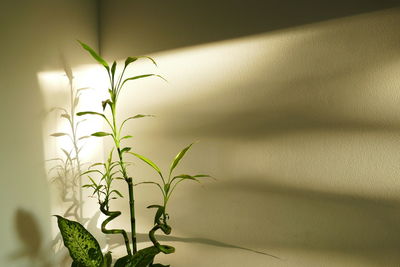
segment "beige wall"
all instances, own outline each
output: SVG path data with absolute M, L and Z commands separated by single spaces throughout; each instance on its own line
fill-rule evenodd
M 168 243 L 177 246 L 177 254 L 159 257 L 174 267 L 187 266 L 206 267 L 215 266 L 396 266 L 400 260 L 398 251 L 400 247 L 399 182 L 399 106 L 400 36 L 398 32 L 400 10 L 396 8 L 371 12 L 379 6 L 355 8 L 348 14 L 324 10 L 329 21 L 317 16 L 310 20 L 276 15 L 275 26 L 229 32 L 229 27 L 219 25 L 212 10 L 211 23 L 203 6 L 195 13 L 197 4 L 179 6 L 180 1 L 152 4 L 103 1 L 101 41 L 103 55 L 108 59 L 148 53 L 156 58 L 160 67 L 155 70 L 147 63 L 138 63 L 137 72 L 157 71 L 169 80 L 167 84 L 155 79 L 133 83 L 125 90 L 122 115 L 141 113 L 157 114 L 157 118 L 134 122 L 128 130 L 136 137 L 130 144 L 140 153 L 147 155 L 166 168 L 170 160 L 179 149 L 195 140 L 199 140 L 185 161 L 181 171 L 198 171 L 212 174 L 218 180 L 204 183 L 203 188 L 195 184 L 187 184 L 179 188 L 170 205 L 173 233 Z M 142 208 L 158 200 L 155 189 L 137 189 L 139 232 L 145 233 L 151 225 L 151 213 Z M 231 13 L 239 13 L 240 6 L 226 6 L 228 15 L 220 14 L 221 22 L 226 16 L 234 28 L 241 23 L 256 24 L 262 14 L 248 6 L 242 8 L 248 17 L 235 22 Z M 139 165 L 130 170 L 136 178 L 150 177 L 151 172 Z M 289 26 L 278 22 L 287 18 L 293 22 Z M 277 255 L 280 260 L 250 250 Z M 317 12 L 299 13 L 306 17 Z M 223 8 L 216 4 L 217 11 Z
M 80 52 L 74 39 L 81 39 L 96 44 L 96 10 L 95 1 L 85 1 L 39 0 L 37 1 L 1 1 L 0 32 L 1 45 L 0 56 L 1 60 L 0 83 L 1 100 L 0 111 L 1 124 L 0 181 L 0 207 L 1 213 L 0 226 L 0 266 L 43 266 L 52 261 L 52 253 L 49 247 L 51 239 L 50 223 L 53 219 L 50 212 L 50 194 L 45 171 L 42 131 L 42 124 L 48 112 L 44 107 L 44 99 L 38 83 L 38 73 L 61 69 L 61 54 L 73 67 L 89 61 Z
M 109 60 L 147 53 L 155 57 L 159 64 L 158 70 L 146 62 L 137 63 L 136 73 L 156 71 L 166 77 L 169 83 L 154 79 L 132 83 L 123 94 L 121 117 L 139 113 L 157 114 L 156 118 L 132 122 L 126 130 L 136 138 L 128 143 L 138 152 L 150 157 L 165 169 L 176 152 L 192 141 L 201 140 L 188 155 L 179 171 L 210 173 L 218 180 L 205 182 L 203 187 L 189 183 L 178 188 L 170 206 L 173 234 L 162 242 L 176 246 L 178 253 L 158 259 L 175 267 L 186 266 L 395 266 L 399 263 L 400 234 L 398 165 L 400 161 L 398 131 L 400 57 L 398 27 L 400 20 L 400 9 L 377 10 L 393 6 L 395 1 L 352 1 L 323 5 L 318 1 L 305 1 L 295 7 L 288 2 L 282 3 L 251 1 L 244 7 L 240 1 L 202 1 L 201 5 L 187 1 L 151 2 L 103 1 L 99 35 L 97 31 L 96 5 L 94 1 L 41 1 L 26 2 L 8 1 L 1 4 L 0 24 L 2 69 L 0 74 L 2 137 L 0 196 L 2 216 L 1 221 L 0 266 L 45 266 L 50 260 L 49 251 L 51 216 L 50 189 L 44 164 L 46 145 L 42 140 L 50 93 L 46 94 L 38 80 L 38 74 L 62 70 L 60 55 L 67 59 L 72 67 L 94 62 L 74 42 L 80 38 L 95 47 L 99 37 L 103 55 Z M 153 213 L 143 208 L 160 200 L 155 189 L 144 187 L 137 190 L 139 240 L 146 240 L 145 234 L 151 226 Z M 157 178 L 144 166 L 138 162 L 130 171 L 137 180 Z M 115 203 L 124 210 L 126 202 Z M 119 223 L 129 229 L 122 217 Z

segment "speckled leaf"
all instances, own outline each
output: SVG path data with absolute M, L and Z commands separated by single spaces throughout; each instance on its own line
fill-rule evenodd
M 66 219 L 60 216 L 56 216 L 58 220 L 58 226 L 64 241 L 64 245 L 68 248 L 70 255 L 77 266 L 82 265 L 88 267 L 100 267 L 103 261 L 103 256 L 99 245 L 95 238 L 80 224 L 77 222 Z

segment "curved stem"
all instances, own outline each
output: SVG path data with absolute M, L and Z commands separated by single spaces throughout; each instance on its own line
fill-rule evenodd
M 129 240 L 126 232 L 122 229 L 106 229 L 106 225 L 111 221 L 122 214 L 121 213 L 120 211 L 109 211 L 106 207 L 108 202 L 104 202 L 100 204 L 100 211 L 108 217 L 101 225 L 101 229 L 103 233 L 108 234 L 122 234 L 123 236 L 128 255 L 131 256 L 132 254 L 129 244 Z
M 150 231 L 149 233 L 149 237 L 155 247 L 162 252 L 166 254 L 170 254 L 175 252 L 175 248 L 171 246 L 163 245 L 162 245 L 156 240 L 155 236 L 155 232 L 160 229 L 162 229 L 164 233 L 164 231 L 161 226 L 160 224 L 156 224 Z M 167 234 L 169 234 L 168 232 Z

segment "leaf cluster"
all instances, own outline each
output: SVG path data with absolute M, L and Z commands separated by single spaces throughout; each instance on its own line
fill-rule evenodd
M 83 185 L 84 188 L 92 188 L 93 192 L 92 196 L 96 194 L 99 204 L 106 203 L 107 208 L 110 200 L 119 197 L 124 197 L 118 190 L 112 188 L 112 184 L 114 180 L 124 180 L 120 175 L 120 171 L 117 169 L 119 162 L 112 159 L 113 149 L 109 154 L 106 162 L 102 163 L 101 162 L 92 164 L 89 168 L 90 169 L 81 174 L 83 175 L 87 175 L 91 183 Z M 93 174 L 100 174 L 100 180 L 96 183 L 95 179 L 93 178 Z
M 157 186 L 160 190 L 162 194 L 163 198 L 163 205 L 152 205 L 147 208 L 158 208 L 155 215 L 154 224 L 167 224 L 168 215 L 166 212 L 168 202 L 170 199 L 172 194 L 177 186 L 184 181 L 191 181 L 200 182 L 200 178 L 212 177 L 205 174 L 199 174 L 193 175 L 185 174 L 173 175 L 173 172 L 183 158 L 194 143 L 192 143 L 180 151 L 175 157 L 171 163 L 167 177 L 165 177 L 158 166 L 152 161 L 148 158 L 142 155 L 132 152 L 128 152 L 144 162 L 154 170 L 155 170 L 160 178 L 160 182 L 148 181 L 138 183 L 135 185 L 147 184 L 151 184 Z M 163 222 L 160 221 L 162 218 Z

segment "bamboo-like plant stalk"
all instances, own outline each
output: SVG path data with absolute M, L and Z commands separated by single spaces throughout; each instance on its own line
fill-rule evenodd
M 118 126 L 116 110 L 117 110 L 118 97 L 121 91 L 126 82 L 142 78 L 153 76 L 162 77 L 154 74 L 147 74 L 131 77 L 124 79 L 124 74 L 128 65 L 136 61 L 140 57 L 129 57 L 126 59 L 124 67 L 118 79 L 116 79 L 116 69 L 117 65 L 115 61 L 112 63 L 111 69 L 106 61 L 99 56 L 94 50 L 84 43 L 80 42 L 81 46 L 91 54 L 93 58 L 97 60 L 106 69 L 109 80 L 109 92 L 110 98 L 102 102 L 103 112 L 108 106 L 111 112 L 111 120 L 105 114 L 91 111 L 78 112 L 77 116 L 90 115 L 95 115 L 100 116 L 105 120 L 111 131 L 111 133 L 105 132 L 97 132 L 92 134 L 92 136 L 100 137 L 111 136 L 113 140 L 115 149 L 118 155 L 118 159 L 119 171 L 122 177 L 121 177 L 127 184 L 129 195 L 129 202 L 132 250 L 133 255 L 137 252 L 136 227 L 135 212 L 135 206 L 133 184 L 132 178 L 128 176 L 124 159 L 124 154 L 132 148 L 128 147 L 121 148 L 121 140 L 129 138 L 132 136 L 125 136 L 121 137 L 121 132 L 125 123 L 129 120 L 148 116 L 140 114 L 126 119 Z M 109 216 L 107 220 L 109 221 L 113 220 L 116 216 Z M 155 61 L 149 57 L 143 57 L 151 60 L 156 65 Z M 99 190 L 95 184 L 95 190 Z M 101 205 L 102 201 L 98 201 Z M 104 232 L 108 234 L 112 232 Z
M 160 244 L 155 237 L 155 232 L 160 230 L 168 236 L 171 232 L 171 228 L 168 224 L 169 216 L 166 211 L 167 205 L 174 190 L 182 181 L 191 180 L 199 182 L 199 178 L 210 176 L 201 174 L 195 175 L 182 174 L 174 176 L 171 174 L 193 144 L 191 144 L 178 153 L 171 163 L 168 176 L 164 177 L 159 167 L 149 159 L 139 154 L 132 152 L 130 147 L 122 147 L 122 140 L 133 137 L 129 135 L 122 136 L 122 131 L 125 124 L 129 120 L 151 116 L 140 114 L 130 117 L 119 123 L 117 119 L 117 108 L 118 98 L 126 82 L 152 76 L 162 77 L 155 74 L 147 74 L 124 78 L 126 68 L 141 57 L 128 57 L 118 78 L 116 78 L 117 63 L 114 61 L 111 67 L 93 49 L 80 41 L 81 46 L 86 50 L 106 69 L 109 80 L 109 98 L 102 102 L 103 112 L 88 111 L 78 112 L 76 116 L 93 115 L 101 117 L 106 123 L 110 132 L 99 131 L 91 135 L 97 137 L 111 137 L 113 141 L 113 147 L 106 161 L 93 164 L 82 175 L 88 174 L 91 183 L 82 186 L 94 189 L 93 194 L 97 197 L 101 212 L 108 217 L 102 222 L 101 229 L 104 234 L 122 234 L 128 255 L 117 260 L 114 267 L 165 266 L 160 264 L 153 264 L 154 258 L 160 252 L 167 254 L 175 252 L 175 247 Z M 134 186 L 140 184 L 155 184 L 160 190 L 163 197 L 162 205 L 152 205 L 147 208 L 157 208 L 153 226 L 149 233 L 149 237 L 154 246 L 137 251 Z M 88 258 L 80 243 L 84 242 L 93 247 L 92 253 L 101 254 L 101 251 L 91 235 L 80 225 L 57 216 L 60 229 L 63 234 L 64 242 L 68 248 L 75 264 L 88 261 L 98 266 L 110 263 L 110 253 L 105 257 L 97 257 L 95 263 Z M 126 181 L 129 197 L 129 206 L 132 248 L 126 231 L 122 229 L 108 229 L 106 225 L 122 214 L 120 211 L 110 211 L 110 201 L 118 197 L 123 197 L 120 192 L 112 188 L 113 181 L 118 179 Z M 127 171 L 127 163 L 124 158 L 126 154 L 133 155 L 151 166 L 159 175 L 161 179 L 160 183 L 149 181 L 134 184 Z M 101 179 L 97 183 L 89 174 L 96 173 L 101 175 Z M 117 159 L 113 162 L 113 153 L 117 154 Z M 149 57 L 143 57 L 150 60 L 156 65 L 153 59 Z M 73 140 L 77 132 L 73 130 Z M 72 237 L 82 238 L 78 241 Z M 106 114 L 107 107 L 110 113 Z M 75 121 L 68 119 L 71 123 Z

